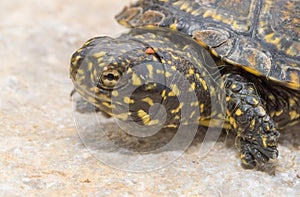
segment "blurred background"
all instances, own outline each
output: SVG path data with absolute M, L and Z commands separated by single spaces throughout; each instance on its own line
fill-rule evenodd
M 89 38 L 101 35 L 118 35 L 126 29 L 117 24 L 114 19 L 115 14 L 121 11 L 125 5 L 129 4 L 130 0 L 115 0 L 111 1 L 97 0 L 67 0 L 63 1 L 55 0 L 40 1 L 36 0 L 12 0 L 8 1 L 0 0 L 0 58 L 1 62 L 0 85 L 0 196 L 157 196 L 162 195 L 177 196 L 295 196 L 300 193 L 300 142 L 299 127 L 283 132 L 279 147 L 280 155 L 278 161 L 274 162 L 276 166 L 275 172 L 268 173 L 259 171 L 245 170 L 241 168 L 238 154 L 232 146 L 227 146 L 226 139 L 219 141 L 211 152 L 203 158 L 198 158 L 197 151 L 201 144 L 196 142 L 184 155 L 167 167 L 154 171 L 142 173 L 131 173 L 112 168 L 97 160 L 87 149 L 82 142 L 77 132 L 72 111 L 72 102 L 69 95 L 73 87 L 69 75 L 69 66 L 70 56 Z M 91 123 L 86 119 L 87 125 Z

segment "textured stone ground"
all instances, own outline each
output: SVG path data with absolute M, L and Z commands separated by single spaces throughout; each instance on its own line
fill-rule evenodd
M 279 146 L 280 156 L 276 163 L 275 175 L 269 175 L 265 172 L 246 170 L 241 169 L 237 154 L 234 148 L 228 147 L 221 139 L 205 157 L 199 158 L 198 152 L 201 143 L 196 140 L 184 155 L 166 167 L 154 171 L 141 173 L 121 171 L 104 164 L 97 157 L 98 152 L 110 153 L 119 159 L 123 153 L 103 148 L 106 140 L 92 141 L 86 147 L 81 139 L 85 140 L 82 129 L 79 137 L 75 124 L 72 109 L 72 103 L 69 97 L 72 85 L 68 75 L 70 55 L 88 38 L 99 35 L 115 35 L 125 30 L 114 21 L 113 16 L 129 1 L 121 0 L 106 1 L 102 0 L 72 1 L 47 0 L 42 2 L 35 0 L 12 0 L 8 1 L 0 0 L 0 57 L 1 61 L 0 86 L 0 196 L 156 196 L 161 195 L 180 196 L 295 196 L 300 193 L 300 141 L 299 128 L 294 128 L 282 134 L 281 142 Z M 88 116 L 78 116 L 82 122 L 77 122 L 79 127 L 86 124 L 87 136 L 97 136 L 97 123 Z M 104 120 L 100 119 L 100 123 L 104 126 Z M 116 134 L 112 134 L 112 138 L 116 138 Z M 175 149 L 170 154 L 176 153 Z

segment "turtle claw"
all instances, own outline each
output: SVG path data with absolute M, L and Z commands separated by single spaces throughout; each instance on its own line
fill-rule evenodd
M 241 158 L 242 166 L 247 169 L 250 169 L 257 168 L 263 165 L 269 161 L 269 159 L 276 159 L 278 156 L 278 151 L 276 146 L 270 147 L 265 148 L 257 143 L 256 141 L 252 142 L 244 141 L 246 140 L 241 140 L 240 143 Z

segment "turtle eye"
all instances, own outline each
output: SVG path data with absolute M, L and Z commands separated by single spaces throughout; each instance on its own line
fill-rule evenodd
M 118 82 L 121 76 L 119 72 L 115 70 L 106 70 L 105 72 L 104 70 L 101 76 L 101 80 L 102 84 L 108 88 L 113 88 Z

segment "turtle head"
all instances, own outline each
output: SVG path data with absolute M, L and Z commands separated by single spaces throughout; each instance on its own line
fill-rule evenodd
M 170 127 L 174 128 L 181 124 L 198 123 L 198 119 L 209 119 L 211 114 L 212 99 L 219 99 L 215 88 L 217 85 L 215 81 L 221 77 L 214 77 L 218 73 L 218 69 L 213 60 L 205 50 L 190 38 L 178 32 L 160 28 L 136 28 L 127 33 L 116 38 L 106 37 L 97 37 L 88 41 L 78 50 L 73 55 L 71 61 L 70 75 L 76 90 L 83 98 L 105 113 L 116 118 L 126 122 L 133 122 L 137 125 L 144 126 L 159 125 L 165 127 Z
M 125 121 L 132 120 L 140 125 L 153 124 L 156 122 L 150 120 L 149 109 L 157 103 L 161 103 L 165 88 L 164 84 L 166 80 L 163 74 L 164 66 L 159 56 L 152 47 L 138 40 L 123 38 L 97 37 L 88 41 L 78 50 L 74 53 L 71 59 L 70 75 L 76 90 L 83 98 L 106 114 L 119 118 Z M 154 108 L 153 114 L 157 112 L 158 108 Z

